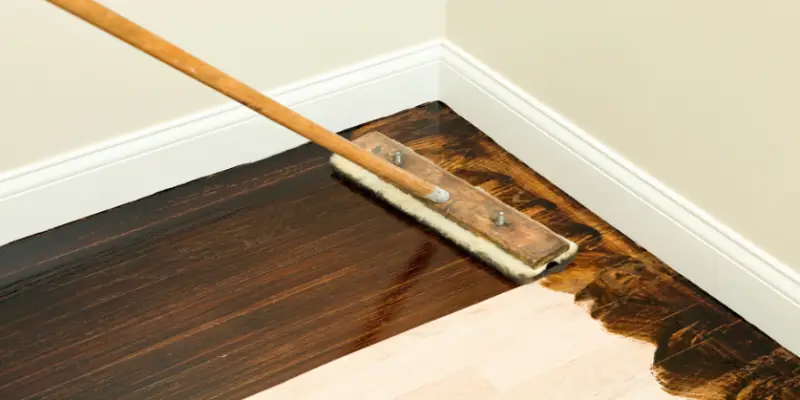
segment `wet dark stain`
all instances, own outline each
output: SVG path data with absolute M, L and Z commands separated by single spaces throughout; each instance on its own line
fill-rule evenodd
M 365 333 L 358 338 L 355 343 L 358 348 L 363 348 L 377 342 L 382 327 L 388 322 L 394 319 L 399 308 L 403 306 L 404 302 L 408 296 L 409 290 L 415 279 L 429 267 L 432 258 L 436 250 L 436 246 L 430 242 L 426 242 L 417 250 L 408 264 L 397 277 L 397 279 L 393 286 L 385 296 L 380 300 L 378 309 L 371 316 L 364 328 Z

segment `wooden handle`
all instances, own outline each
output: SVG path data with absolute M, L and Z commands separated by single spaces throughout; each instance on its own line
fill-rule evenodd
M 450 198 L 448 194 L 436 186 L 355 145 L 342 137 L 307 119 L 250 87 L 197 58 L 140 26 L 92 0 L 46 0 L 51 3 L 97 27 L 165 63 L 264 116 L 370 171 L 413 195 L 436 202 L 442 202 Z

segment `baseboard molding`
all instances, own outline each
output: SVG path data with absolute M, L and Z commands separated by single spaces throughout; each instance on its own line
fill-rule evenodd
M 524 162 L 693 282 L 794 353 L 800 354 L 800 275 L 739 236 L 638 168 L 452 43 L 443 43 L 443 64 L 439 79 L 440 99 Z
M 800 276 L 687 201 L 449 41 L 436 40 L 266 93 L 335 132 L 433 100 L 442 100 L 531 167 L 790 350 L 800 355 Z M 139 132 L 43 163 L 0 175 L 0 245 L 68 223 L 226 169 L 266 158 L 308 142 L 303 138 L 234 103 Z
M 127 203 L 184 183 L 240 165 L 264 159 L 306 143 L 306 139 L 258 115 L 245 107 L 232 102 L 225 105 L 53 159 L 0 175 L 0 245 L 8 243 Z M 264 92 L 277 100 L 331 130 L 338 131 L 438 99 L 437 81 L 441 55 L 440 41 L 433 41 L 371 60 L 285 87 Z

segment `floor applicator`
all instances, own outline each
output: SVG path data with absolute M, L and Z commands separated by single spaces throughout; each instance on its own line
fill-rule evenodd
M 91 0 L 47 0 L 53 4 L 148 54 L 279 124 L 334 152 L 330 162 L 336 171 L 372 192 L 385 201 L 413 217 L 495 268 L 508 278 L 520 283 L 530 282 L 552 267 L 565 265 L 573 259 L 577 250 L 577 245 L 478 188 L 444 170 L 414 151 L 378 132 L 371 132 L 351 142 L 307 119 L 96 2 Z

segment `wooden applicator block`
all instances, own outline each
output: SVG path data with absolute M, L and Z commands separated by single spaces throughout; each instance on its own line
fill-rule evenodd
M 450 195 L 450 199 L 442 203 L 436 203 L 415 197 L 404 192 L 363 168 L 337 155 L 332 156 L 331 163 L 336 170 L 389 203 L 414 217 L 491 265 L 507 277 L 519 283 L 527 283 L 534 280 L 546 270 L 572 261 L 577 251 L 577 245 L 552 231 L 545 226 L 505 203 L 443 169 L 431 161 L 398 142 L 378 132 L 370 132 L 354 140 L 353 143 L 446 190 Z

